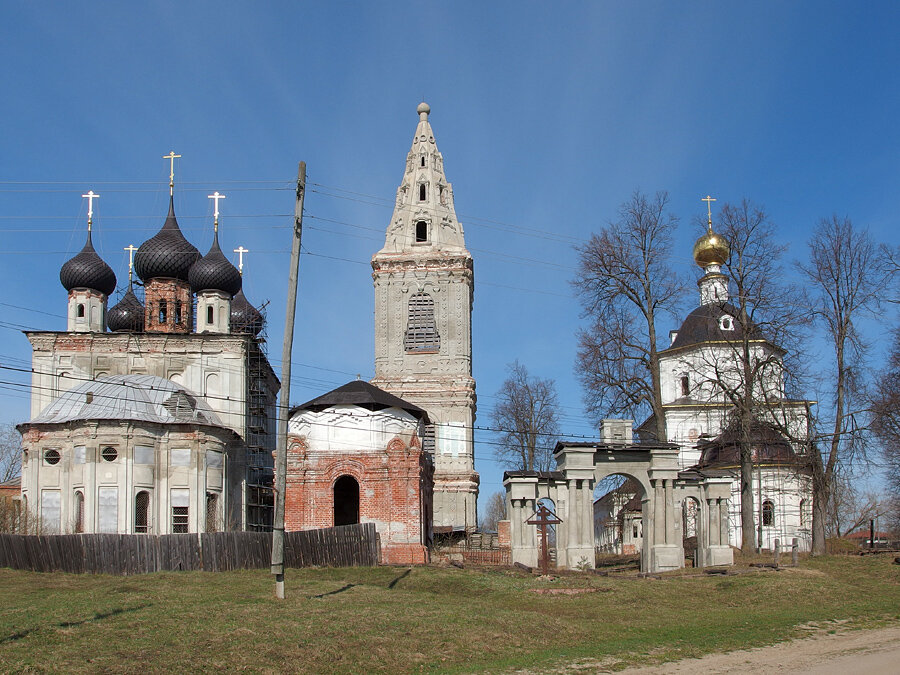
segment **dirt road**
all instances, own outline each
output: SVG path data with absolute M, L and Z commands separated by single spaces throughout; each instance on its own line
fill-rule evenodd
M 787 672 L 797 675 L 843 675 L 847 673 L 879 675 L 900 673 L 900 625 L 882 629 L 849 631 L 823 635 L 755 649 L 708 655 L 702 658 L 667 663 L 655 667 L 622 670 L 622 674 L 645 674 L 656 675 L 676 673 L 732 674 L 743 673 Z

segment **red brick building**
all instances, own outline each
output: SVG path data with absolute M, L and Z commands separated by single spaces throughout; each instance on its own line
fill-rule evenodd
M 287 452 L 286 530 L 305 530 L 364 522 L 374 522 L 381 541 L 382 561 L 389 564 L 427 563 L 432 533 L 433 465 L 431 456 L 423 450 L 421 442 L 428 419 L 424 410 L 363 381 L 354 381 L 293 409 L 290 416 Z

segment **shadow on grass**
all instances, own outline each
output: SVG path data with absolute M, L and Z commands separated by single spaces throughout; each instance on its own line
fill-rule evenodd
M 317 595 L 311 596 L 313 598 L 323 598 L 327 596 L 335 595 L 346 591 L 356 586 L 356 584 L 349 583 L 341 588 L 331 591 Z
M 53 625 L 59 628 L 67 628 L 79 626 L 97 621 L 128 612 L 134 612 L 152 606 L 151 602 L 150 603 L 128 608 L 118 608 L 105 612 L 97 612 L 91 617 L 75 621 L 64 621 Z M 0 644 L 3 644 L 19 640 L 40 629 L 40 627 L 36 627 L 17 632 L 5 637 L 0 638 Z
M 410 574 L 412 570 L 409 568 L 397 577 L 390 582 L 387 587 L 389 589 L 393 589 L 399 582 Z

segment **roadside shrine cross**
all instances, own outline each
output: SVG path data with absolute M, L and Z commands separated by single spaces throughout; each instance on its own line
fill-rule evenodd
M 701 201 L 707 202 L 708 210 L 708 226 L 711 232 L 711 223 L 712 225 L 711 216 L 711 202 L 716 200 L 716 198 L 712 198 L 708 194 L 706 198 L 701 198 Z
M 547 506 L 541 504 L 533 517 L 526 521 L 527 524 L 537 525 L 541 535 L 541 567 L 543 576 L 549 575 L 548 529 L 550 525 L 561 524 L 563 521 L 558 518 Z
M 81 195 L 83 198 L 87 198 L 89 202 L 88 211 L 88 230 L 90 230 L 92 225 L 92 217 L 93 213 L 92 204 L 94 199 L 99 197 L 100 195 L 95 193 L 91 190 L 86 194 Z
M 245 249 L 242 245 L 233 251 L 239 254 L 239 271 L 242 275 L 243 261 L 243 254 L 251 251 L 247 250 L 249 249 Z

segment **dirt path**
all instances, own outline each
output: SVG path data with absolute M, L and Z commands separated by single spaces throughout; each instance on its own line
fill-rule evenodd
M 790 672 L 796 675 L 842 675 L 846 673 L 893 674 L 900 672 L 900 625 L 882 629 L 850 631 L 791 641 L 767 647 L 708 655 L 699 659 L 689 659 L 673 662 L 650 668 L 636 668 L 619 671 L 623 674 L 648 674 L 693 673 L 716 674 L 780 672 Z

